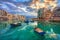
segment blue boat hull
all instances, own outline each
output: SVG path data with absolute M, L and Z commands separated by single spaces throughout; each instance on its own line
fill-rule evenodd
M 10 24 L 11 26 L 11 28 L 18 27 L 16 26 L 21 26 L 21 23 L 16 23 L 18 24 Z

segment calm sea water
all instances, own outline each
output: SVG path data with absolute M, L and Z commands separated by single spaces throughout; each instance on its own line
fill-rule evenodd
M 45 32 L 49 32 L 50 34 L 46 33 L 49 35 L 52 34 L 53 33 L 57 34 L 57 37 L 55 38 L 52 37 L 54 36 L 50 37 L 46 35 L 45 36 L 41 36 L 37 33 L 34 32 L 34 29 L 37 24 L 36 22 L 32 23 L 31 22 L 27 25 L 26 23 L 22 23 L 22 26 L 21 26 L 14 28 L 9 28 L 12 26 L 8 25 L 6 26 L 8 27 L 4 27 L 2 26 L 3 27 L 0 31 L 0 40 L 56 40 L 60 40 L 59 37 L 60 39 L 60 36 L 58 36 L 60 33 L 59 29 L 60 31 L 60 23 L 54 23 L 50 22 L 48 23 L 44 22 L 40 22 L 38 25 L 38 27 L 45 31 Z M 0 27 L 1 28 L 1 25 Z
M 41 22 L 38 24 L 38 28 L 39 27 L 45 31 L 53 31 L 58 34 L 60 34 L 60 30 L 59 32 L 60 28 L 60 22 Z

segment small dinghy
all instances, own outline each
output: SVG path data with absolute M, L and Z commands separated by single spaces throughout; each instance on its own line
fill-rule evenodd
M 36 32 L 40 35 L 44 36 L 45 32 L 39 28 L 35 28 L 35 32 Z
M 14 23 L 10 24 L 12 28 L 19 26 L 21 26 L 21 23 Z
M 24 22 L 28 24 L 30 22 L 28 20 L 24 21 Z

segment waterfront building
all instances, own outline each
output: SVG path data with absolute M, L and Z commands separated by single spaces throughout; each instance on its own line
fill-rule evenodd
M 13 16 L 13 15 L 9 13 L 7 16 L 9 20 L 12 20 Z
M 45 19 L 43 20 L 49 20 L 53 15 L 54 14 L 50 11 L 52 10 L 46 10 L 45 8 L 43 15 L 41 16 Z
M 8 22 L 11 23 L 12 23 L 13 15 L 9 13 L 8 12 L 7 18 L 8 16 Z
M 17 15 L 18 20 L 21 21 L 25 21 L 26 17 L 25 19 L 25 16 L 21 15 Z
M 3 10 L 0 10 L 0 21 L 9 21 L 9 23 L 11 23 L 17 21 L 25 21 L 25 16 L 16 14 L 12 14 L 7 12 Z
M 0 10 L 0 21 L 7 21 L 8 20 L 7 15 L 8 13 L 6 11 L 2 10 Z
M 0 10 L 0 16 L 7 16 L 7 12 L 3 10 Z
M 54 7 L 53 13 L 52 20 L 60 21 L 60 7 L 56 7 L 55 9 Z
M 54 15 L 52 16 L 55 16 L 60 17 L 60 7 L 55 7 L 53 11 Z
M 30 20 L 37 21 L 40 19 L 38 18 L 33 18 Z

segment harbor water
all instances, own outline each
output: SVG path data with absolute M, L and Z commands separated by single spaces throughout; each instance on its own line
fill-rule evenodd
M 37 27 L 37 23 L 38 22 L 32 22 L 34 23 L 30 22 L 29 24 L 26 23 L 22 23 L 22 25 L 14 28 L 11 28 L 10 24 L 2 24 L 4 23 L 0 24 L 0 40 L 60 40 L 60 30 L 59 32 L 60 28 L 60 23 L 56 23 L 50 22 L 48 23 L 44 22 L 40 22 L 38 25 Z M 43 36 L 40 35 L 33 30 L 35 29 L 33 28 L 38 27 L 42 29 L 42 30 L 46 32 L 47 33 Z M 3 26 L 4 25 L 6 26 Z

